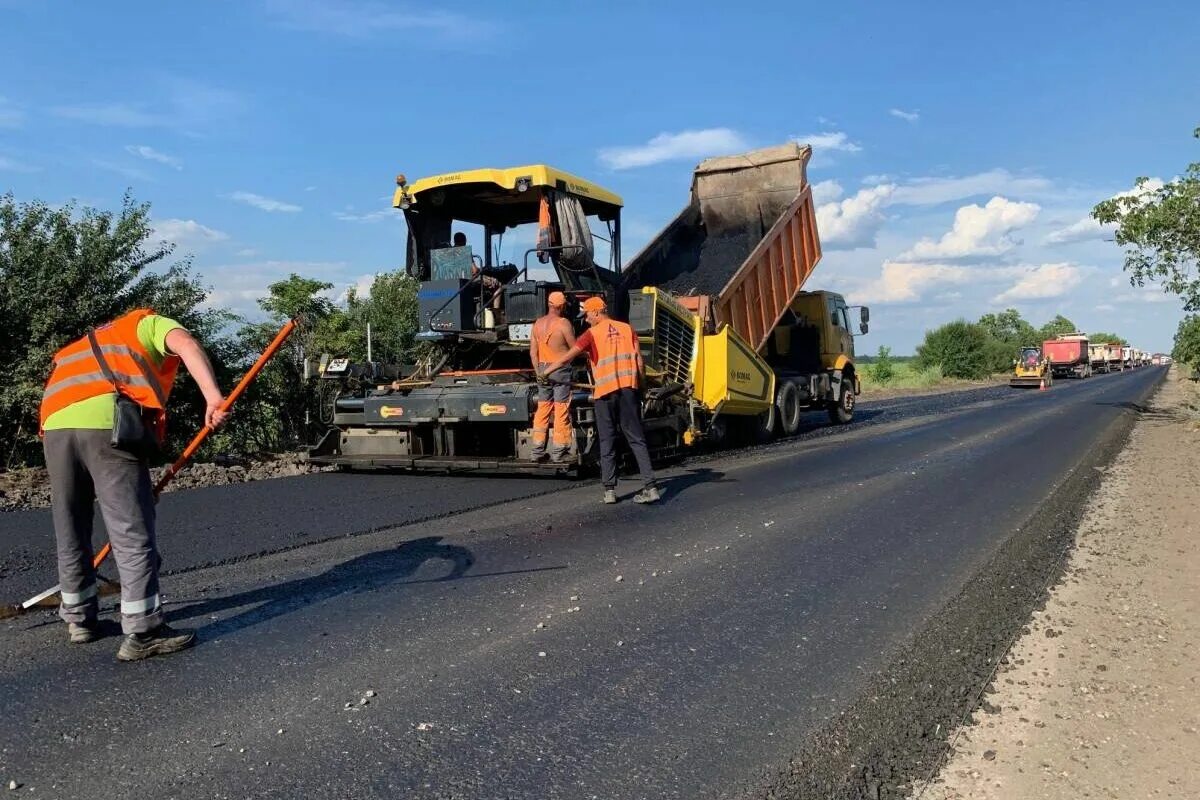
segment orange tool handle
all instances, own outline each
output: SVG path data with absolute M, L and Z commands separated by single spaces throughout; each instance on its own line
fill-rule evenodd
M 220 408 L 221 412 L 228 412 L 234 403 L 265 366 L 295 329 L 298 322 L 293 319 L 284 326 L 232 391 L 226 397 Z M 167 469 L 154 486 L 153 492 L 156 499 L 162 491 L 195 455 L 201 445 L 214 429 L 206 424 L 191 441 L 177 460 Z M 111 542 L 106 542 L 94 558 L 94 567 L 99 567 L 111 551 Z

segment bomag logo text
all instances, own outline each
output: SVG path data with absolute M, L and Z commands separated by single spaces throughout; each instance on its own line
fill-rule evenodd
M 732 382 L 748 382 L 752 380 L 752 373 L 736 370 L 730 370 L 729 377 Z
M 498 404 L 492 404 L 484 403 L 479 407 L 480 413 L 484 416 L 499 415 L 507 413 L 508 410 L 506 405 Z
M 393 417 L 401 417 L 404 415 L 404 411 L 403 407 L 385 406 L 381 406 L 379 412 L 381 417 L 385 419 Z

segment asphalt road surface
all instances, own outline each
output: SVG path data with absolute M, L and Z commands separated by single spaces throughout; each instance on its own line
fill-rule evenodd
M 949 721 L 968 707 L 1048 578 L 1070 522 L 1163 370 L 1149 368 L 1080 381 L 1062 381 L 1046 392 L 997 389 L 863 405 L 860 422 L 843 429 L 817 428 L 793 441 L 691 462 L 665 473 L 666 501 L 655 507 L 600 506 L 598 486 L 541 480 L 329 474 L 168 494 L 161 505 L 162 546 L 173 575 L 164 581 L 172 624 L 196 628 L 202 642 L 188 653 L 127 666 L 114 661 L 117 638 L 69 647 L 63 626 L 48 611 L 0 624 L 0 781 L 20 783 L 22 796 L 563 798 L 898 797 L 904 782 L 929 766 Z M 0 515 L 0 588 L 11 601 L 47 582 L 48 516 L 42 511 Z

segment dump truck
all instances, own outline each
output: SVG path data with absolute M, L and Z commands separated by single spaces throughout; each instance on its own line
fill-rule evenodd
M 1010 380 L 1010 386 L 1016 388 L 1033 388 L 1048 389 L 1053 383 L 1053 374 L 1049 362 L 1043 355 L 1039 348 L 1030 346 L 1023 348 L 1013 363 L 1013 375 Z
M 1106 355 L 1107 363 L 1106 372 L 1112 372 L 1123 371 L 1125 368 L 1125 357 L 1126 346 L 1119 343 L 1111 343 L 1107 345 Z
M 1060 335 L 1054 339 L 1044 341 L 1042 350 L 1050 364 L 1053 377 L 1067 377 L 1086 378 L 1092 375 L 1088 337 L 1084 334 L 1074 333 Z
M 637 334 L 644 359 L 643 414 L 648 446 L 657 460 L 683 455 L 692 444 L 759 440 L 799 430 L 804 411 L 825 411 L 836 424 L 850 422 L 861 387 L 856 372 L 849 306 L 839 294 L 803 290 L 821 255 L 811 189 L 805 176 L 811 148 L 789 145 L 703 161 L 694 171 L 690 201 L 623 269 L 621 258 L 621 198 L 599 185 L 547 165 L 461 171 L 409 182 L 399 175 L 393 202 L 408 224 L 407 272 L 420 283 L 418 329 L 427 354 L 417 364 L 356 364 L 345 358 L 323 358 L 319 372 L 328 429 L 306 455 L 311 462 L 349 467 L 388 467 L 444 471 L 556 471 L 588 467 L 599 460 L 588 365 L 574 366 L 570 414 L 574 434 L 567 460 L 558 464 L 533 462 L 532 424 L 537 388 L 528 350 L 533 322 L 545 312 L 549 293 L 561 290 L 567 297 L 567 315 L 580 331 L 579 305 L 589 297 L 604 297 L 613 316 L 629 322 Z M 535 245 L 506 259 L 501 244 L 505 233 L 524 228 Z M 858 333 L 867 333 L 870 310 L 860 307 Z M 484 245 L 480 255 L 468 243 L 472 235 Z
M 1109 372 L 1109 349 L 1112 345 L 1105 343 L 1088 343 L 1089 357 L 1093 374 Z

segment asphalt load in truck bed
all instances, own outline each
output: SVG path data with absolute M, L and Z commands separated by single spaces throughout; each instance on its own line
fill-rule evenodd
M 733 276 L 760 240 L 747 233 L 734 232 L 718 237 L 705 237 L 699 240 L 695 251 L 677 259 L 678 263 L 696 262 L 695 270 L 679 273 L 665 284 L 665 288 L 680 295 L 718 295 Z
M 554 477 L 418 475 L 381 472 L 323 473 L 165 493 L 158 506 L 159 541 L 165 574 L 244 559 L 327 540 L 437 518 L 472 509 L 570 488 L 576 481 Z M 52 520 L 48 509 L 0 512 L 0 600 L 12 603 L 56 583 Z M 798 436 L 750 448 L 712 452 L 697 451 L 691 461 L 702 462 L 770 448 L 785 448 L 799 442 L 926 415 L 938 414 L 968 405 L 1013 397 L 1007 387 L 990 387 L 959 392 L 861 403 L 851 426 L 832 426 L 823 412 L 810 413 Z M 105 539 L 102 518 L 96 513 L 97 541 Z

